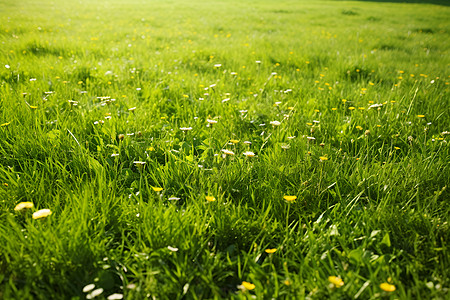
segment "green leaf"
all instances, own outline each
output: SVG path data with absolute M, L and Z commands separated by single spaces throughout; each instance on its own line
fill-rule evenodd
M 381 244 L 383 244 L 387 246 L 388 247 L 392 246 L 391 245 L 389 233 L 386 233 L 383 238 L 381 242 Z

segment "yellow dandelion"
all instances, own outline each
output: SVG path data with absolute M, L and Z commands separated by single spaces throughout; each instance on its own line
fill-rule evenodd
M 28 106 L 32 109 L 37 109 L 39 107 L 35 106 L 30 106 L 32 105 Z
M 321 156 L 320 158 L 319 156 L 320 161 L 325 161 L 329 159 L 325 156 Z
M 286 195 L 282 198 L 285 200 L 289 202 L 291 202 L 297 199 L 297 196 L 294 195 L 290 196 Z
M 360 130 L 364 129 L 362 127 L 358 125 L 357 127 L 356 125 L 356 129 Z
M 273 249 L 266 249 L 265 252 L 269 254 L 275 253 L 277 250 L 276 248 L 271 248 Z
M 6 122 L 8 123 L 4 123 L 0 125 L 0 127 L 8 126 L 10 123 L 11 122 Z
M 159 192 L 163 190 L 163 188 L 159 187 L 152 187 L 152 188 L 155 192 Z
M 247 290 L 251 290 L 255 289 L 256 286 L 253 284 L 249 282 L 243 281 L 241 285 Z
M 417 117 L 422 118 L 426 117 L 424 116 L 426 115 L 417 115 Z
M 18 204 L 17 204 L 14 209 L 16 211 L 20 211 L 30 209 L 34 207 L 34 204 L 31 202 L 22 202 Z
M 205 197 L 208 202 L 212 202 L 216 201 L 216 198 L 212 196 L 207 196 Z
M 344 281 L 340 278 L 336 276 L 329 276 L 328 279 L 329 282 L 333 284 L 336 288 L 339 288 L 343 286 L 344 285 Z
M 230 142 L 234 144 L 240 143 L 239 142 L 239 140 L 233 139 L 231 139 Z
M 332 108 L 333 111 L 336 111 L 338 109 L 336 108 Z
M 384 291 L 388 292 L 392 292 L 396 290 L 396 289 L 395 285 L 392 285 L 388 283 L 382 283 L 381 285 L 380 283 L 380 288 Z
M 355 107 L 350 107 L 347 109 L 351 110 L 355 110 Z
M 38 219 L 45 218 L 52 214 L 51 210 L 49 209 L 42 209 L 33 213 L 32 218 L 34 219 Z
M 400 150 L 400 147 L 394 147 L 395 150 Z

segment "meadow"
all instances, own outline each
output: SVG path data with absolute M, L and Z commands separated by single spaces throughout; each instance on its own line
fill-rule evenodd
M 445 2 L 399 3 L 356 1 L 222 0 L 218 1 L 144 0 L 19 1 L 0 1 L 0 299 L 448 299 L 450 295 L 449 162 L 450 100 L 450 9 Z

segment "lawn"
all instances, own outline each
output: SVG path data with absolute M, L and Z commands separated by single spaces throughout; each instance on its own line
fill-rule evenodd
M 0 8 L 0 299 L 364 299 L 449 299 L 450 169 L 449 137 L 450 125 L 450 8 L 445 1 L 402 3 L 358 1 L 181 0 L 1 1 Z

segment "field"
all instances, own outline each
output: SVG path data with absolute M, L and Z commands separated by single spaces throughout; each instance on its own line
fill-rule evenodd
M 223 0 L 219 1 L 143 0 L 19 1 L 5 0 L 0 3 L 0 299 L 225 299 L 448 299 L 450 295 L 450 227 L 450 171 L 449 167 L 450 95 L 450 8 L 445 1 L 406 3 L 351 1 Z

